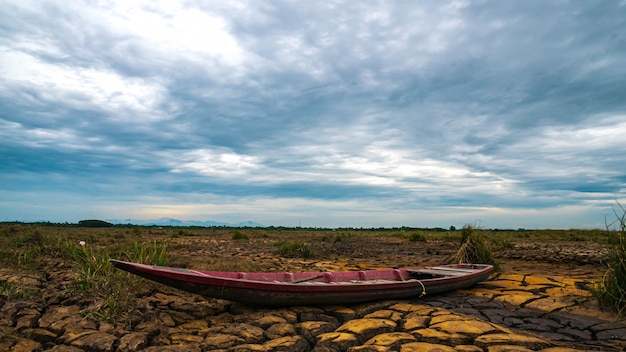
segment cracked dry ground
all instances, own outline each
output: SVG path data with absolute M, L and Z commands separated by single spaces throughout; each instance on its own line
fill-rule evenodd
M 0 281 L 30 287 L 40 294 L 30 301 L 0 298 L 0 351 L 333 351 L 570 351 L 577 350 L 618 351 L 626 349 L 626 322 L 598 310 L 587 288 L 605 270 L 599 264 L 604 248 L 599 244 L 575 242 L 535 243 L 516 242 L 516 249 L 496 253 L 505 270 L 473 288 L 419 299 L 386 301 L 348 306 L 302 306 L 273 309 L 249 306 L 222 300 L 206 299 L 155 284 L 149 285 L 149 291 L 138 296 L 124 321 L 110 322 L 85 313 L 95 304 L 87 298 L 65 296 L 63 289 L 73 277 L 70 265 L 57 260 L 43 261 L 39 271 L 18 272 L 14 269 L 0 268 Z M 392 237 L 346 237 L 337 242 L 325 240 L 312 241 L 316 255 L 313 259 L 284 258 L 274 255 L 276 238 L 271 234 L 240 241 L 232 240 L 229 233 L 213 233 L 208 235 L 170 238 L 170 265 L 202 268 L 210 264 L 230 265 L 264 271 L 352 270 L 433 265 L 439 264 L 458 248 L 457 243 L 441 241 L 414 242 Z

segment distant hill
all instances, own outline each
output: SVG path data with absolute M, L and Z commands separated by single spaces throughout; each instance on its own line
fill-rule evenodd
M 264 225 L 250 221 L 246 221 L 238 223 L 231 223 L 212 221 L 186 221 L 170 218 L 162 218 L 154 220 L 147 220 L 127 219 L 123 220 L 115 219 L 108 219 L 105 221 L 115 224 L 128 224 L 144 226 L 177 226 L 186 227 L 190 226 L 207 227 L 219 227 L 223 226 L 228 227 L 265 227 Z

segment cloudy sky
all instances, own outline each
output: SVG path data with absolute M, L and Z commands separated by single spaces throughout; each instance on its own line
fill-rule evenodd
M 83 219 L 153 219 L 168 217 L 184 220 L 253 221 L 266 225 L 334 227 L 459 226 L 470 223 L 489 228 L 602 228 L 618 200 L 626 204 L 626 1 L 220 1 L 0 1 L 0 220 L 74 222 Z

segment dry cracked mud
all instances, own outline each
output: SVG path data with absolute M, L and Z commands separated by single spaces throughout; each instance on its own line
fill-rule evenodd
M 9 283 L 28 288 L 37 293 L 32 299 L 16 299 L 0 295 L 0 351 L 227 351 L 232 352 L 255 351 L 491 351 L 620 351 L 626 349 L 626 321 L 617 319 L 613 314 L 599 310 L 588 289 L 604 271 L 601 263 L 605 248 L 597 243 L 563 242 L 543 243 L 519 241 L 514 249 L 496 252 L 504 270 L 473 288 L 415 299 L 382 301 L 348 306 L 301 306 L 281 308 L 254 307 L 224 300 L 208 299 L 154 284 L 149 291 L 137 297 L 122 321 L 109 321 L 89 313 L 97 303 L 86 296 L 67 295 L 63 292 L 73 277 L 71 264 L 57 259 L 43 260 L 36 271 L 0 267 L 0 283 Z M 285 258 L 274 254 L 277 238 L 271 233 L 236 242 L 228 232 L 216 232 L 201 236 L 170 236 L 170 265 L 196 267 L 209 263 L 235 263 L 262 271 L 345 270 L 424 266 L 440 264 L 458 248 L 457 243 L 448 241 L 411 242 L 401 238 L 387 237 L 330 237 L 315 241 L 315 258 Z

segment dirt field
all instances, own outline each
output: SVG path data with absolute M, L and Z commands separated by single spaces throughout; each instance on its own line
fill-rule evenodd
M 240 306 L 235 303 L 201 298 L 151 283 L 129 288 L 131 300 L 120 315 L 106 315 L 99 289 L 68 290 L 75 284 L 78 267 L 64 251 L 70 242 L 80 250 L 88 247 L 100 253 L 121 253 L 130 242 L 148 247 L 157 243 L 167 246 L 167 266 L 230 271 L 323 271 L 413 267 L 443 264 L 460 246 L 460 232 L 402 229 L 373 231 L 337 230 L 268 229 L 113 228 L 95 229 L 69 227 L 25 227 L 13 225 L 3 227 L 2 244 L 4 258 L 0 267 L 0 305 L 3 313 L 0 322 L 0 350 L 52 350 L 62 345 L 74 351 L 90 350 L 103 351 L 158 350 L 158 346 L 184 346 L 190 350 L 253 351 L 296 350 L 306 351 L 375 350 L 358 348 L 367 345 L 368 332 L 351 331 L 357 342 L 351 345 L 325 343 L 325 334 L 338 333 L 347 324 L 357 322 L 369 314 L 397 310 L 398 302 L 368 305 L 350 317 L 328 310 L 315 320 L 331 321 L 332 328 L 314 333 L 303 328 L 309 320 L 303 317 L 302 309 L 280 313 L 281 324 L 288 324 L 294 333 L 269 333 L 270 326 L 258 315 L 266 310 Z M 490 283 L 464 293 L 425 300 L 424 304 L 475 319 L 479 318 L 499 329 L 511 328 L 531 334 L 544 333 L 545 343 L 527 343 L 521 340 L 509 341 L 513 345 L 535 350 L 556 346 L 576 346 L 599 350 L 618 350 L 624 341 L 619 337 L 600 338 L 603 331 L 626 335 L 626 325 L 611 326 L 597 331 L 588 329 L 608 322 L 615 323 L 610 314 L 598 311 L 585 289 L 605 272 L 602 262 L 606 251 L 601 231 L 517 231 L 484 233 L 503 269 Z M 548 278 L 562 286 L 529 287 L 536 296 L 523 302 L 518 298 L 508 300 L 522 303 L 510 310 L 522 315 L 523 306 L 548 298 L 552 288 L 566 289 L 567 281 L 582 299 L 573 298 L 553 310 L 537 313 L 537 317 L 521 317 L 517 320 L 544 319 L 550 314 L 574 310 L 572 314 L 600 320 L 578 331 L 556 318 L 549 318 L 561 325 L 548 331 L 534 330 L 530 323 L 495 321 L 483 312 L 486 302 L 506 302 L 507 291 L 518 296 L 523 288 L 507 289 L 517 276 L 522 278 L 520 285 L 527 285 L 530 277 Z M 443 337 L 436 339 L 424 337 L 423 331 L 432 330 L 448 333 L 443 325 L 417 330 L 407 328 L 408 316 L 404 314 L 395 321 L 398 327 L 385 334 L 407 333 L 421 343 L 431 343 L 440 346 L 475 346 L 477 351 L 490 349 L 493 343 L 485 340 L 494 333 L 488 330 L 475 337 L 470 333 L 460 340 Z M 232 324 L 256 320 L 251 326 L 262 330 L 258 339 L 247 339 L 238 332 L 227 333 Z M 297 241 L 307 246 L 307 252 L 299 251 L 284 255 L 276 254 L 280 244 Z M 272 345 L 288 337 L 294 345 L 281 349 Z M 205 329 L 186 331 L 183 327 L 198 321 Z M 128 340 L 141 332 L 139 341 L 133 348 Z M 50 320 L 69 321 L 64 327 L 55 327 Z M 226 341 L 221 344 L 214 342 L 217 330 Z M 392 351 L 405 345 L 398 343 L 386 349 Z M 9 260 L 10 251 L 24 252 Z M 431 308 L 429 320 L 434 323 L 436 313 Z M 475 300 L 474 295 L 481 295 L 484 302 Z M 288 318 L 291 313 L 297 315 L 292 322 Z

